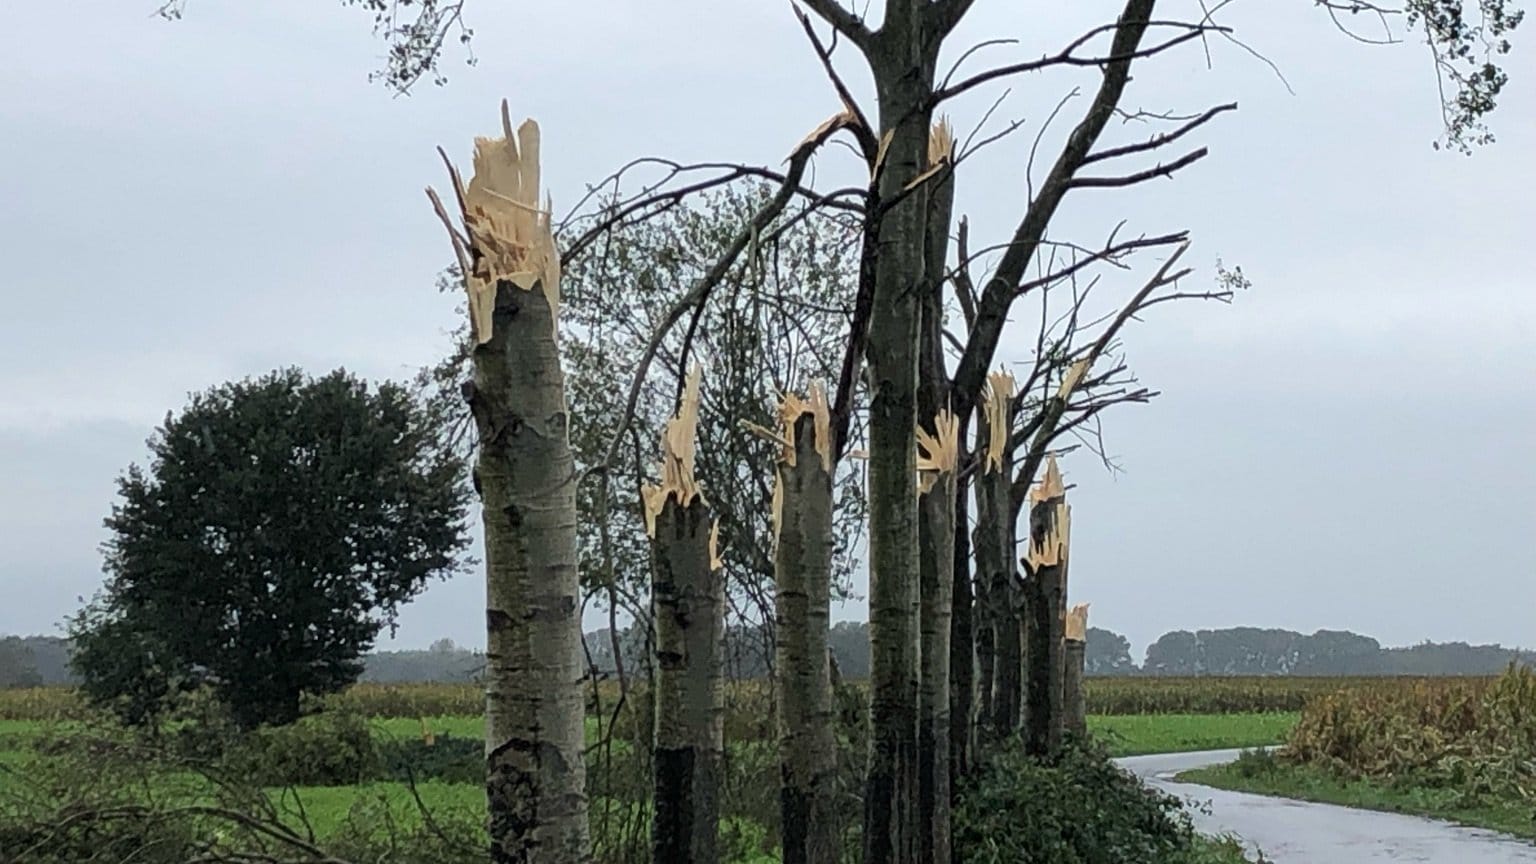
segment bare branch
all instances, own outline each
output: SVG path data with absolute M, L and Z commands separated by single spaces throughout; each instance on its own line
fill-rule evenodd
M 694 307 L 702 307 L 715 287 L 722 281 L 748 246 L 782 213 L 796 193 L 801 178 L 816 150 L 833 134 L 852 118 L 845 112 L 821 126 L 799 144 L 791 155 L 785 181 L 775 196 L 756 213 L 745 228 L 735 237 L 724 253 L 687 293 L 667 313 L 653 332 L 639 359 L 631 381 L 622 417 L 601 465 L 612 464 L 625 432 L 632 423 L 636 406 L 651 363 L 663 340 L 684 313 Z M 679 359 L 679 369 L 686 369 L 688 359 L 684 356 Z
M 1129 77 L 1133 57 L 1137 55 L 1155 0 L 1128 0 L 1117 24 L 1110 55 L 1118 59 L 1106 66 L 1101 84 L 1088 110 L 1068 139 L 1035 199 L 1031 203 L 1013 235 L 1011 243 L 983 291 L 967 350 L 957 368 L 951 393 L 956 413 L 964 418 L 972 408 L 1006 322 L 1008 308 L 1017 295 L 1017 289 L 1076 171 L 1113 115 Z
M 1203 147 L 1165 165 L 1161 163 L 1151 168 L 1128 175 L 1112 177 L 1074 177 L 1067 182 L 1067 189 L 1082 188 L 1106 188 L 1125 187 L 1161 177 L 1170 177 L 1175 172 L 1203 158 L 1208 155 L 1208 149 Z
M 950 278 L 967 327 L 971 326 L 975 319 L 976 291 L 969 270 L 970 255 L 969 250 L 969 228 L 968 219 L 962 216 L 958 225 L 957 246 L 958 263 Z
M 837 31 L 863 50 L 867 49 L 874 35 L 861 18 L 842 6 L 838 0 L 797 0 L 800 4 L 808 8 Z
M 866 115 L 857 103 L 846 84 L 836 70 L 832 60 L 833 47 L 824 46 L 817 35 L 810 19 L 798 6 L 792 8 L 819 58 L 845 109 L 856 120 L 849 127 L 854 134 L 867 164 L 873 172 L 878 146 L 878 141 Z
M 1157 135 L 1143 142 L 1099 151 L 1086 156 L 1082 161 L 1083 165 L 1114 158 L 1153 150 L 1175 141 L 1197 128 L 1204 125 L 1220 114 L 1238 109 L 1237 103 L 1228 103 L 1212 108 L 1175 130 Z
M 1048 399 L 1042 407 L 1032 440 L 1010 490 L 1015 510 L 1020 507 L 1051 442 L 1060 434 L 1059 424 L 1075 393 L 1082 385 L 1082 380 L 1122 327 L 1142 308 L 1152 293 L 1159 288 L 1173 283 L 1190 272 L 1188 268 L 1177 271 L 1172 270 L 1189 246 L 1185 243 L 1165 261 L 1153 277 L 1125 304 L 1120 313 L 1083 355 L 1073 363 L 1074 368 L 1082 364 L 1076 381 L 1071 380 L 1072 372 L 1057 393 Z
M 1153 21 L 1130 19 L 1123 15 L 1121 21 L 1115 24 L 1096 27 L 1078 38 L 1057 54 L 1045 56 L 1035 60 L 997 67 L 936 91 L 932 100 L 934 105 L 992 81 L 1015 75 L 1029 73 L 1056 66 L 1106 67 L 1160 54 L 1212 32 L 1228 32 L 1229 28 L 1216 25 L 1165 20 Z M 1185 32 L 1147 48 L 1134 47 L 1127 50 L 1120 50 L 1118 45 L 1112 48 L 1110 54 L 1102 56 L 1080 57 L 1074 53 L 1095 37 L 1114 31 L 1120 31 L 1127 23 L 1141 28 L 1156 27 L 1185 30 Z
M 601 188 L 617 185 L 625 173 L 637 167 L 648 165 L 659 165 L 668 169 L 665 177 L 630 198 L 609 207 L 605 216 L 568 243 L 562 244 L 562 263 L 567 266 L 578 259 L 590 245 L 610 231 L 657 215 L 678 205 L 686 198 L 694 194 L 727 185 L 743 178 L 756 177 L 782 185 L 789 182 L 788 174 L 761 167 L 718 162 L 683 164 L 657 157 L 645 157 L 628 163 L 601 183 L 595 185 L 576 207 L 582 206 Z M 823 195 L 796 182 L 792 186 L 794 192 L 830 208 L 858 212 L 862 211 L 862 205 L 841 200 L 845 195 Z M 718 175 L 683 186 L 667 189 L 660 188 L 681 174 L 707 170 L 720 171 Z M 561 222 L 562 231 L 571 223 L 574 210 Z

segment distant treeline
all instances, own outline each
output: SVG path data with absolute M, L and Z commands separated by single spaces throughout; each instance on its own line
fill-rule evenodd
M 1088 674 L 1096 676 L 1258 676 L 1487 675 L 1499 672 L 1513 660 L 1531 664 L 1533 655 L 1497 645 L 1425 642 L 1411 647 L 1383 648 L 1376 639 L 1345 631 L 1321 630 L 1309 635 L 1287 630 L 1240 627 L 1226 629 L 1168 632 L 1148 647 L 1143 664 L 1133 661 L 1128 640 L 1113 631 L 1090 627 L 1086 658 Z M 475 680 L 484 666 L 484 656 L 443 638 L 425 650 L 375 652 L 366 657 L 363 680 L 385 683 Z M 67 640 L 56 637 L 11 637 L 0 638 L 0 688 L 72 684 Z M 772 639 L 762 629 L 734 628 L 727 632 L 727 669 L 732 678 L 753 678 L 765 675 L 770 667 Z M 846 678 L 866 678 L 869 674 L 868 626 L 861 622 L 842 622 L 832 626 L 828 641 L 840 675 Z M 617 640 L 626 673 L 645 676 L 647 655 L 644 633 L 633 628 L 623 631 Z M 590 664 L 602 674 L 616 674 L 613 634 L 605 628 L 585 636 Z

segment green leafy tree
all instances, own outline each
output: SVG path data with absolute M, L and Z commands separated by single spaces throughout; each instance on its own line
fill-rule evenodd
M 341 370 L 313 380 L 295 368 L 197 393 L 180 416 L 169 415 L 149 442 L 152 459 L 147 469 L 132 465 L 119 480 L 119 499 L 105 523 L 111 534 L 104 548 L 108 578 L 103 591 L 73 619 L 74 664 L 92 701 L 111 706 L 128 722 L 145 723 L 180 689 L 207 682 L 242 727 L 296 720 L 302 695 L 331 693 L 357 679 L 361 656 L 429 580 L 456 572 L 467 543 L 464 462 L 440 446 L 441 437 L 411 392 L 393 383 L 373 387 Z

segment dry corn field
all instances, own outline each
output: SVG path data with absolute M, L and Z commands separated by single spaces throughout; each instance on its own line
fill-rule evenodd
M 1319 696 L 1307 703 L 1282 755 L 1286 759 L 1324 766 L 1347 776 L 1361 776 L 1410 785 L 1457 789 L 1469 795 L 1514 796 L 1528 800 L 1536 797 L 1536 672 L 1521 665 L 1494 679 L 1446 679 L 1384 682 Z
M 1320 704 L 1350 706 L 1361 700 L 1438 700 L 1457 705 L 1469 698 L 1468 693 L 1482 693 L 1494 679 L 1482 678 L 1211 677 L 1197 678 L 1157 677 L 1100 677 L 1087 679 L 1088 713 L 1095 715 L 1180 714 L 1228 714 L 1300 711 L 1313 697 L 1341 693 Z M 333 704 L 372 717 L 430 717 L 479 715 L 483 709 L 484 692 L 477 684 L 390 684 L 362 683 L 329 700 Z M 0 691 L 0 720 L 35 721 L 79 719 L 87 713 L 77 693 L 67 688 L 36 688 Z M 735 681 L 728 688 L 733 700 L 761 705 L 771 697 L 767 680 Z M 603 705 L 611 706 L 618 695 L 618 682 L 607 679 L 596 686 Z

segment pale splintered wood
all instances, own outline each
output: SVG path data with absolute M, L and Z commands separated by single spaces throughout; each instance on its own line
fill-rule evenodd
M 688 508 L 700 491 L 694 475 L 696 438 L 702 370 L 696 362 L 690 369 L 676 415 L 665 423 L 661 436 L 661 458 L 658 468 L 659 482 L 642 488 L 648 534 L 654 538 L 656 518 L 669 498 L 675 498 L 681 508 Z
M 497 287 L 503 280 L 527 291 L 539 285 L 553 313 L 559 313 L 560 261 L 551 226 L 552 202 L 546 197 L 543 208 L 539 206 L 540 166 L 540 130 L 535 120 L 527 119 L 514 131 L 505 99 L 501 105 L 503 136 L 475 138 L 472 176 L 466 187 L 457 172 L 449 166 L 461 212 L 464 237 L 455 229 L 434 189 L 427 190 L 439 215 L 448 227 L 464 278 L 472 329 L 477 344 L 486 344 L 492 337 L 492 317 Z
M 824 470 L 830 473 L 832 465 L 830 423 L 830 407 L 824 383 L 816 380 L 810 385 L 807 397 L 803 398 L 793 393 L 786 393 L 781 401 L 779 412 L 780 427 L 778 439 L 782 445 L 779 459 L 792 467 L 796 464 L 795 435 L 795 424 L 800 417 L 808 413 L 813 416 L 816 437 L 815 446 Z
M 951 158 L 953 154 L 954 140 L 951 124 L 946 116 L 941 115 L 934 123 L 930 131 L 928 146 L 928 157 L 931 165 L 939 164 Z
M 989 374 L 983 397 L 983 408 L 988 428 L 987 448 L 982 473 L 989 473 L 1003 470 L 1004 455 L 1009 432 L 1011 403 L 1016 389 L 1015 378 L 1005 370 Z
M 1044 477 L 1028 494 L 1032 506 L 1043 502 L 1056 501 L 1054 517 L 1051 521 L 1050 528 L 1040 539 L 1032 538 L 1028 551 L 1027 563 L 1032 570 L 1061 564 L 1066 559 L 1070 538 L 1070 508 L 1065 501 L 1065 488 L 1055 456 L 1051 455 L 1047 459 Z
M 791 468 L 796 467 L 796 425 L 799 419 L 807 414 L 812 415 L 814 427 L 814 445 L 823 469 L 829 476 L 832 472 L 830 406 L 824 382 L 813 380 L 805 398 L 793 393 L 784 393 L 778 411 L 780 427 L 777 433 L 744 423 L 749 430 L 781 445 L 778 462 Z M 770 519 L 776 549 L 782 520 L 783 496 L 783 472 L 776 470 L 772 496 Z
M 1065 639 L 1075 641 L 1086 641 L 1089 604 L 1084 603 L 1073 605 L 1067 613 L 1065 623 Z
M 948 119 L 941 116 L 931 128 L 928 140 L 928 167 L 906 184 L 905 189 L 912 189 L 926 182 L 934 175 L 949 166 L 953 156 L 954 139 Z
M 940 410 L 934 418 L 935 434 L 931 434 L 920 425 L 916 429 L 918 449 L 917 459 L 918 479 L 917 488 L 919 496 L 925 494 L 935 485 L 939 475 L 953 471 L 957 465 L 959 449 L 959 418 L 946 408 Z
M 1092 361 L 1092 357 L 1085 357 L 1073 363 L 1064 376 L 1057 393 L 1057 398 L 1064 401 L 1068 399 L 1076 388 L 1080 385 Z
M 712 523 L 708 544 L 709 558 L 709 566 L 712 571 L 717 571 L 723 567 L 723 560 L 720 555 L 719 550 L 719 519 L 717 516 Z

